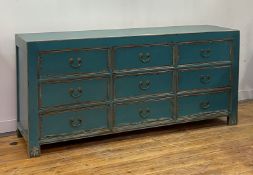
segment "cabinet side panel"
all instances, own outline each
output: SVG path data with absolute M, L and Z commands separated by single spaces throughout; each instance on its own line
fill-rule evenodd
M 228 118 L 228 124 L 230 125 L 234 125 L 238 123 L 238 95 L 239 77 L 239 67 L 240 49 L 240 33 L 241 32 L 237 31 L 232 34 L 234 34 L 234 38 L 232 54 L 233 58 L 232 69 L 232 89 L 231 106 L 231 113 L 229 117 Z
M 27 56 L 28 76 L 28 113 L 29 117 L 28 120 L 29 130 L 28 135 L 29 139 L 28 146 L 28 153 L 30 157 L 35 157 L 40 155 L 40 145 L 39 140 L 40 134 L 39 136 L 40 130 L 39 118 L 38 97 L 38 51 L 36 43 L 28 43 L 27 48 Z
M 21 132 L 25 138 L 27 138 L 28 124 L 28 79 L 27 58 L 27 54 L 26 50 L 25 50 L 20 47 L 16 46 L 17 62 L 17 90 L 18 108 L 17 112 L 18 114 L 17 123 L 18 121 L 18 126 L 21 131 Z

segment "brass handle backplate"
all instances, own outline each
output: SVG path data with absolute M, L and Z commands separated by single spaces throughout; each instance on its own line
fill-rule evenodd
M 148 80 L 144 80 L 146 81 L 140 81 L 139 84 L 139 88 L 142 90 L 146 90 L 150 88 L 151 84 L 152 83 Z
M 80 68 L 82 63 L 82 60 L 79 56 L 76 60 L 73 58 L 69 58 L 69 65 L 73 68 Z
M 210 106 L 211 106 L 209 101 L 205 101 L 200 103 L 200 108 L 205 110 L 210 108 Z
M 205 58 L 209 58 L 210 57 L 212 52 L 211 49 L 202 49 L 200 52 L 201 57 Z
M 150 116 L 151 112 L 152 111 L 148 108 L 144 109 L 140 109 L 139 111 L 139 115 L 141 118 L 145 119 Z
M 69 95 L 74 98 L 78 98 L 82 95 L 83 91 L 81 87 L 76 88 L 78 89 L 70 88 L 69 91 Z
M 71 118 L 70 123 L 71 126 L 76 128 L 77 127 L 81 126 L 82 122 L 82 119 L 72 119 Z
M 210 83 L 211 79 L 211 76 L 207 75 L 203 75 L 201 76 L 200 77 L 200 81 L 202 84 L 206 84 Z
M 147 52 L 148 53 L 139 53 L 139 60 L 143 63 L 149 63 L 151 60 L 151 54 Z

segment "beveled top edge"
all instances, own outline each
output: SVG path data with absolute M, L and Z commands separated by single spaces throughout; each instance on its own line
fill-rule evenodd
M 182 34 L 199 33 L 214 32 L 239 31 L 233 29 L 216 26 L 208 25 L 189 25 L 187 26 L 182 26 L 160 27 L 156 27 L 138 28 L 116 29 L 95 30 L 79 31 L 54 32 L 36 33 L 31 33 L 15 34 L 17 35 L 15 36 L 20 38 L 26 42 L 31 42 L 54 41 L 64 40 L 87 39 L 107 38 L 120 37 L 142 36 L 163 35 Z

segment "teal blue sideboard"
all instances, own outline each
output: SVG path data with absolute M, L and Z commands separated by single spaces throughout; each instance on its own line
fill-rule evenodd
M 27 143 L 28 156 L 33 157 L 40 155 L 40 146 L 44 144 L 129 131 L 200 120 L 222 117 L 226 117 L 229 125 L 237 124 L 238 84 L 239 54 L 239 31 L 215 26 L 180 26 L 176 27 L 161 27 L 68 32 L 16 34 L 17 81 L 17 136 L 23 136 Z

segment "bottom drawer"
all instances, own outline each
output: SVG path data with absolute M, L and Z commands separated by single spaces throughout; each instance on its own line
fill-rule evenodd
M 115 114 L 116 112 L 115 125 L 116 127 L 123 126 L 121 125 L 137 124 L 145 122 L 149 122 L 158 120 L 171 119 L 172 119 L 172 104 L 170 99 L 165 99 L 167 100 L 153 101 L 141 102 L 137 102 L 125 104 L 120 104 L 116 105 Z
M 188 116 L 201 113 L 210 112 L 220 111 L 224 110 L 228 110 L 229 104 L 229 92 L 218 92 L 214 93 L 210 93 L 206 94 L 194 95 L 179 97 L 178 103 L 178 113 L 179 117 Z
M 86 109 L 84 110 L 59 113 L 42 116 L 41 121 L 42 128 L 41 135 L 42 138 L 47 136 L 72 133 L 75 132 L 86 131 L 98 129 L 102 129 L 107 128 L 107 109 L 102 107 L 100 108 Z

